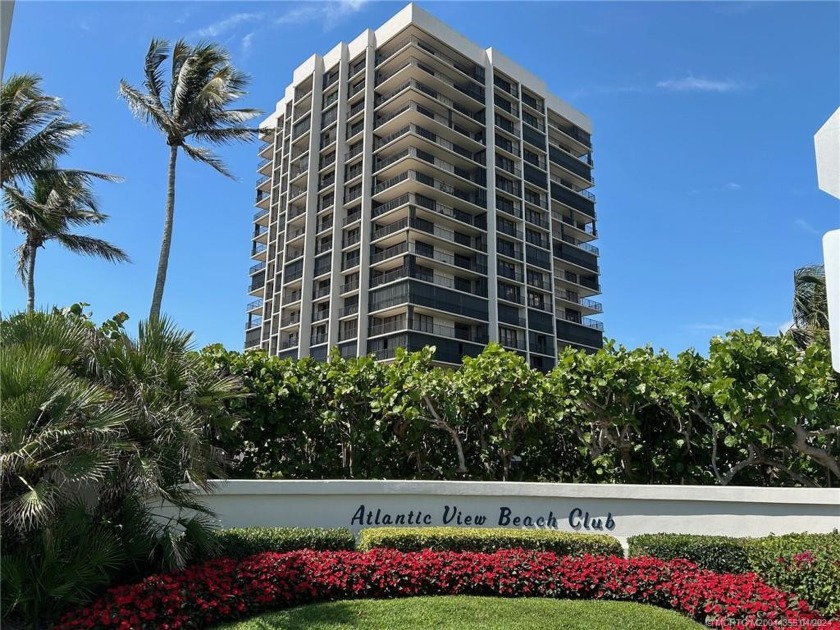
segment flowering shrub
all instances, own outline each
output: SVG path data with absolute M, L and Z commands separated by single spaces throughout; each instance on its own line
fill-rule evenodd
M 755 574 L 717 574 L 683 560 L 664 561 L 652 558 L 561 557 L 549 552 L 502 550 L 492 554 L 426 551 L 405 553 L 390 549 L 376 549 L 369 552 L 303 550 L 286 553 L 264 553 L 240 560 L 221 558 L 177 572 L 149 577 L 137 584 L 113 588 L 93 604 L 65 615 L 58 628 L 174 629 L 204 627 L 222 621 L 250 616 L 263 611 L 321 601 L 360 598 L 388 598 L 421 595 L 445 595 L 535 596 L 569 599 L 608 599 L 646 603 L 675 610 L 711 626 L 751 628 L 765 626 L 816 626 L 840 630 L 840 622 L 826 621 L 803 601 L 763 584 Z
M 683 558 L 695 563 L 700 567 L 720 572 L 742 573 L 753 572 L 759 575 L 764 582 L 778 589 L 793 593 L 806 600 L 816 609 L 827 615 L 840 615 L 840 533 L 836 530 L 830 534 L 797 533 L 757 538 L 745 538 L 665 533 L 639 535 L 628 538 L 629 556 L 651 556 L 666 560 Z

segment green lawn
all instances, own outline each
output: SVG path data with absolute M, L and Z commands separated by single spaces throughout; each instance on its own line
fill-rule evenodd
M 706 627 L 690 620 L 675 612 L 635 603 L 603 601 L 577 601 L 524 598 L 509 599 L 485 597 L 449 596 L 445 597 L 419 597 L 385 600 L 355 600 L 311 605 L 263 615 L 244 621 L 218 626 L 216 630 L 264 630 L 273 629 L 296 630 L 348 630 L 352 629 L 389 630 L 400 628 L 446 630 L 613 630 L 696 630 Z

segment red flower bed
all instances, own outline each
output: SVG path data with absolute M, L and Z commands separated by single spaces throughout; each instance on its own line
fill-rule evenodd
M 683 560 L 663 561 L 651 558 L 559 557 L 552 553 L 505 549 L 492 554 L 423 551 L 411 554 L 380 548 L 369 552 L 317 552 L 263 553 L 243 560 L 217 559 L 173 573 L 150 577 L 137 584 L 113 588 L 90 606 L 66 614 L 58 628 L 176 629 L 197 628 L 270 610 L 321 601 L 357 598 L 388 598 L 421 595 L 448 595 L 535 596 L 565 599 L 604 599 L 640 602 L 676 610 L 696 620 L 720 627 L 816 627 L 840 630 L 840 622 L 826 620 L 794 596 L 769 587 L 752 574 L 717 574 Z

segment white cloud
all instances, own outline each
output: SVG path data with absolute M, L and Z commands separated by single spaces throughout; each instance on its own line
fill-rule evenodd
M 734 182 L 730 182 L 726 184 L 726 188 L 730 190 L 739 190 L 743 187 L 739 184 Z
M 690 76 L 679 79 L 672 79 L 659 81 L 656 85 L 658 88 L 675 92 L 708 92 L 723 93 L 741 90 L 746 88 L 747 86 L 741 83 L 730 80 L 713 80 Z
M 273 23 L 277 25 L 292 25 L 305 23 L 318 20 L 322 20 L 324 24 L 324 30 L 329 30 L 335 26 L 347 16 L 361 10 L 368 0 L 339 0 L 328 2 L 308 2 L 274 19 Z
M 781 334 L 785 333 L 792 328 L 794 323 L 792 319 L 791 319 L 779 325 L 778 330 L 779 333 Z
M 247 56 L 250 52 L 252 46 L 255 33 L 254 32 L 250 32 L 243 37 L 241 43 L 241 51 L 243 56 Z
M 261 13 L 237 13 L 225 19 L 200 29 L 191 34 L 191 36 L 204 37 L 217 37 L 237 27 L 242 24 L 262 20 L 265 16 Z
M 794 222 L 795 225 L 806 232 L 812 234 L 819 235 L 820 232 L 803 219 L 796 219 Z
M 783 324 L 758 319 L 750 317 L 744 317 L 740 318 L 732 318 L 711 322 L 702 322 L 687 324 L 682 327 L 688 331 L 700 333 L 724 333 L 732 330 L 743 329 L 747 331 L 751 331 L 756 328 L 760 329 L 766 334 L 776 334 Z

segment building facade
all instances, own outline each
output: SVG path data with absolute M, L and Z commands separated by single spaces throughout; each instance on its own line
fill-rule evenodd
M 595 205 L 590 120 L 547 91 L 544 82 L 495 51 L 475 45 L 417 6 L 410 4 L 377 30 L 367 30 L 349 44 L 341 43 L 324 56 L 314 55 L 298 68 L 275 112 L 261 124 L 267 130 L 261 147 L 250 277 L 246 348 L 261 347 L 273 355 L 325 359 L 334 345 L 346 357 L 372 354 L 382 361 L 393 357 L 397 346 L 413 350 L 434 344 L 437 362 L 458 364 L 464 355 L 475 356 L 490 340 L 521 353 L 535 369 L 553 368 L 558 349 L 568 345 L 596 349 L 602 346 L 602 325 L 589 316 L 601 312 L 601 305 L 589 298 L 600 292 Z

